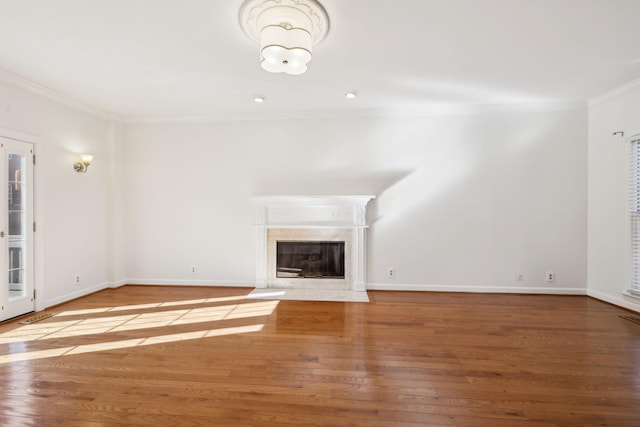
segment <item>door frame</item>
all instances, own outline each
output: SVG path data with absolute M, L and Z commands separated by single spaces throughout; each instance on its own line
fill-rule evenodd
M 36 162 L 33 166 L 33 220 L 36 225 L 36 230 L 33 234 L 33 281 L 36 298 L 34 307 L 36 311 L 41 311 L 45 309 L 45 297 L 43 266 L 43 257 L 44 253 L 40 238 L 43 234 L 42 207 L 41 176 L 38 165 L 39 159 L 38 155 L 41 147 L 42 138 L 35 135 L 11 129 L 0 127 L 0 136 L 5 138 L 28 143 L 33 144 L 33 154 L 36 158 Z

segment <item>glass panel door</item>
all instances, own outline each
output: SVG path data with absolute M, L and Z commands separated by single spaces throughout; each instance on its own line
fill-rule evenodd
M 33 174 L 32 145 L 27 143 L 1 138 L 0 142 L 2 147 L 3 169 L 0 182 L 5 190 L 2 195 L 6 202 L 6 207 L 0 215 L 1 221 L 0 234 L 1 252 L 3 261 L 0 265 L 6 270 L 0 274 L 6 278 L 5 294 L 2 303 L 2 312 L 0 320 L 6 319 L 34 311 L 33 272 L 33 205 L 32 178 Z

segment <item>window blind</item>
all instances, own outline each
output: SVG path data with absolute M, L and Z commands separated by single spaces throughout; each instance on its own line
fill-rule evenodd
M 629 292 L 640 296 L 640 135 L 631 139 L 629 150 L 629 169 L 628 173 L 629 185 L 629 210 L 631 254 L 631 282 Z

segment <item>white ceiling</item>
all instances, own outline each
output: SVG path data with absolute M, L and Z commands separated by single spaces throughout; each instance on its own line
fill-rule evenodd
M 258 46 L 247 38 L 237 23 L 241 0 L 0 0 L 0 69 L 34 83 L 104 111 L 131 118 L 311 113 L 360 109 L 393 110 L 423 109 L 435 106 L 583 101 L 640 77 L 640 0 L 320 0 L 328 13 L 331 26 L 326 40 L 315 48 L 308 73 L 298 76 L 266 73 L 259 65 Z M 361 95 L 354 100 L 347 100 L 343 93 L 355 88 Z M 265 95 L 267 102 L 257 105 L 251 98 L 255 94 Z

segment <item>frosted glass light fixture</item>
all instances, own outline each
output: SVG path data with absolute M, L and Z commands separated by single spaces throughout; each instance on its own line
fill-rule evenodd
M 87 170 L 91 163 L 93 159 L 93 155 L 87 154 L 81 154 L 80 157 L 81 161 L 75 162 L 74 165 L 74 170 L 77 172 L 86 173 Z
M 307 65 L 312 59 L 312 47 L 320 42 L 325 38 L 329 28 L 329 21 L 326 12 L 320 3 L 315 0 L 246 0 L 241 9 L 239 15 L 240 24 L 243 30 L 249 37 L 260 45 L 260 59 L 262 68 L 273 73 L 283 73 L 295 75 L 302 74 L 307 71 Z

